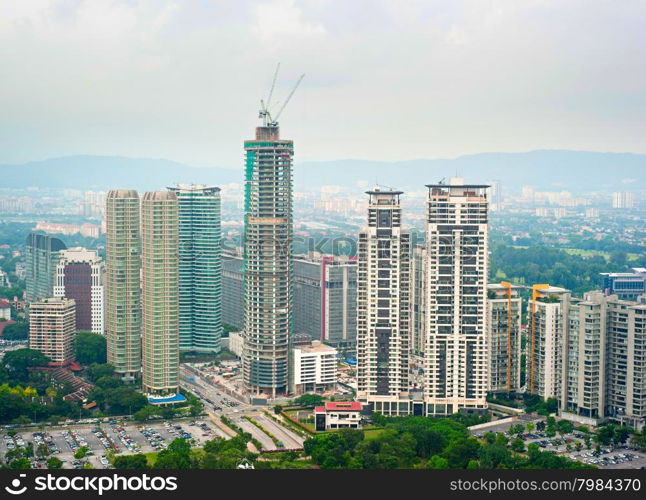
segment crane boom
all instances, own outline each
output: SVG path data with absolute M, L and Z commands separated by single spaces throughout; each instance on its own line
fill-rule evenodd
M 288 96 L 285 100 L 275 117 L 273 117 L 273 121 L 272 124 L 276 124 L 277 126 L 277 122 L 280 116 L 293 95 L 303 79 L 305 75 L 306 74 L 302 74 L 296 83 L 294 87 Z
M 280 67 L 280 61 L 277 65 L 270 90 L 266 103 L 267 103 L 267 111 L 271 105 L 271 101 L 276 83 Z

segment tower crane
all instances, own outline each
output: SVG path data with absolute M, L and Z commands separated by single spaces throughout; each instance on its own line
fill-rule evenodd
M 259 112 L 259 116 L 263 121 L 263 127 L 278 127 L 278 119 L 291 99 L 293 95 L 306 74 L 301 75 L 287 97 L 283 102 L 275 116 L 272 117 L 270 108 L 271 106 L 271 101 L 275 87 L 280 67 L 280 63 L 278 63 L 274 75 L 269 93 L 266 102 L 261 99 L 261 108 Z

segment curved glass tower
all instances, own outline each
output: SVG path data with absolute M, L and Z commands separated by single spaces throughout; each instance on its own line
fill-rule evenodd
M 222 320 L 221 257 L 221 211 L 220 188 L 199 184 L 180 184 L 167 188 L 176 194 L 178 202 L 179 228 L 179 332 L 180 351 L 219 352 L 221 348 Z

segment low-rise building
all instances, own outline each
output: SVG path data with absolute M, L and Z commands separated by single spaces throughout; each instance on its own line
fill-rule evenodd
M 353 429 L 357 429 L 361 428 L 361 416 L 362 406 L 360 402 L 326 402 L 324 406 L 320 406 L 316 407 L 314 412 L 315 416 L 315 428 L 317 432 L 333 429 L 349 428 Z
M 620 300 L 635 300 L 641 295 L 646 293 L 646 268 L 633 268 L 631 273 L 601 273 L 604 278 L 604 293 L 609 296 L 612 295 L 617 295 Z
M 230 332 L 228 339 L 228 349 L 234 354 L 239 357 L 243 356 L 242 355 L 243 349 L 243 336 L 241 332 Z
M 323 344 L 319 341 L 312 341 L 310 345 L 301 346 L 293 348 L 293 364 L 294 368 L 293 381 L 294 386 L 292 392 L 297 395 L 309 392 L 323 392 L 335 389 L 337 378 L 336 362 L 337 354 L 337 350 L 330 346 Z

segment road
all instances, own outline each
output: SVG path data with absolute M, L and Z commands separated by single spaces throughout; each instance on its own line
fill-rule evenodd
M 290 431 L 288 431 L 282 426 L 277 423 L 270 418 L 263 414 L 254 417 L 263 427 L 273 434 L 279 440 L 284 444 L 284 448 L 289 449 L 302 449 L 304 440 L 303 438 Z
M 260 429 L 253 424 L 244 418 L 240 418 L 236 419 L 235 423 L 246 432 L 250 433 L 251 435 L 261 443 L 263 450 L 272 451 L 278 449 L 271 438 Z
M 217 416 L 225 416 L 235 421 L 237 425 L 257 439 L 266 450 L 274 450 L 278 449 L 271 439 L 257 427 L 241 417 L 249 416 L 257 420 L 267 431 L 271 433 L 289 449 L 303 449 L 303 438 L 272 420 L 263 413 L 263 407 L 253 406 L 236 398 L 235 405 L 230 404 L 234 398 L 217 386 L 184 367 L 180 368 L 180 381 L 181 385 L 195 394 L 202 400 L 207 410 Z M 215 407 L 222 408 L 217 411 Z

